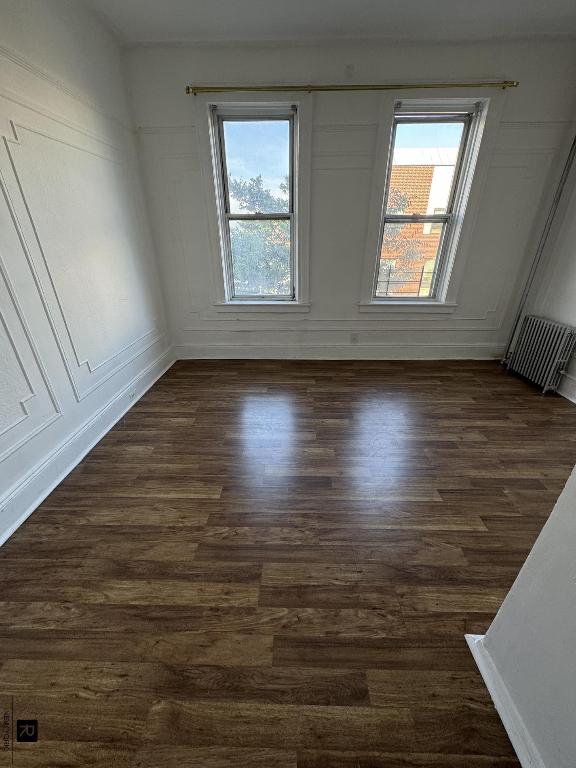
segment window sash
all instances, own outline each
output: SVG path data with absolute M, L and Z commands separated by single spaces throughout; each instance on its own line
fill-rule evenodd
M 221 202 L 221 227 L 225 291 L 227 301 L 242 302 L 296 302 L 296 282 L 295 249 L 296 217 L 294 205 L 295 193 L 294 169 L 295 165 L 295 120 L 297 113 L 296 107 L 292 106 L 290 110 L 273 108 L 254 108 L 220 112 L 215 106 L 213 113 L 216 138 L 217 168 L 217 182 L 218 192 Z M 230 208 L 224 127 L 224 123 L 228 121 L 259 122 L 275 120 L 289 121 L 289 158 L 288 211 L 257 213 L 231 213 Z M 234 280 L 234 262 L 231 243 L 230 224 L 234 220 L 245 221 L 255 220 L 268 221 L 288 220 L 290 224 L 290 293 L 281 295 L 275 294 L 236 294 Z
M 290 113 L 271 115 L 265 113 L 251 112 L 244 115 L 234 115 L 218 114 L 217 119 L 220 164 L 221 168 L 221 181 L 225 213 L 230 216 L 251 216 L 255 218 L 265 214 L 232 214 L 230 208 L 230 201 L 228 185 L 228 174 L 226 160 L 226 149 L 224 131 L 224 122 L 254 122 L 283 121 L 289 123 L 289 161 L 288 165 L 289 177 L 288 190 L 289 194 L 288 207 L 288 213 L 292 214 L 294 210 L 293 202 L 294 198 L 294 117 L 295 112 L 294 108 Z M 287 212 L 283 211 L 267 212 L 275 218 L 282 218 Z
M 252 216 L 246 217 L 241 217 L 231 216 L 228 220 L 226 228 L 227 244 L 227 248 L 229 255 L 229 269 L 225 271 L 225 279 L 227 282 L 227 295 L 229 301 L 240 302 L 244 301 L 253 302 L 292 302 L 296 300 L 295 285 L 294 252 L 294 220 L 291 215 L 281 216 L 277 216 L 271 215 L 258 218 Z M 291 291 L 286 294 L 236 294 L 234 282 L 234 262 L 232 252 L 231 236 L 229 222 L 236 220 L 290 221 L 290 281 Z
M 440 257 L 448 237 L 450 236 L 449 227 L 450 220 L 444 222 L 440 216 L 435 216 L 431 217 L 419 217 L 416 222 L 410 217 L 405 217 L 404 222 L 398 222 L 397 218 L 392 221 L 384 223 L 418 223 L 430 221 L 433 223 L 441 223 L 442 228 L 440 235 L 435 261 L 430 282 L 430 289 L 428 294 L 424 296 L 419 295 L 424 275 L 424 266 L 420 271 L 414 270 L 412 274 L 421 273 L 421 279 L 417 295 L 406 296 L 398 295 L 377 295 L 378 285 L 383 281 L 381 277 L 381 248 L 379 253 L 374 294 L 374 298 L 378 300 L 411 301 L 418 300 L 427 301 L 434 300 L 438 281 L 440 276 L 443 265 Z M 396 281 L 390 277 L 386 280 L 388 287 L 391 283 L 398 282 L 411 282 L 415 283 L 419 280 Z
M 384 233 L 384 228 L 387 223 L 441 223 L 443 227 L 435 264 L 429 295 L 425 297 L 414 296 L 394 297 L 394 301 L 432 300 L 436 298 L 440 282 L 444 274 L 451 237 L 457 200 L 461 187 L 466 158 L 469 149 L 472 123 L 478 112 L 478 108 L 473 111 L 462 111 L 402 112 L 401 109 L 395 113 L 392 128 L 380 232 L 378 241 L 379 245 L 373 284 L 372 299 L 379 301 L 388 298 L 377 295 L 381 265 L 381 255 Z M 446 212 L 442 214 L 386 214 L 389 196 L 389 190 L 393 167 L 393 157 L 396 141 L 396 132 L 398 124 L 447 123 L 463 123 L 463 129 L 456 160 Z

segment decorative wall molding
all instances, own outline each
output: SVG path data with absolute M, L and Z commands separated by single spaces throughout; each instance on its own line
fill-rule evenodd
M 551 148 L 530 148 L 530 149 L 519 147 L 514 148 L 496 148 L 492 154 L 492 158 L 491 167 L 520 167 L 527 166 L 530 161 L 529 159 L 535 156 L 540 157 L 553 157 L 557 150 L 557 147 Z M 509 164 L 506 164 L 501 161 L 495 163 L 500 157 L 510 158 Z M 528 162 L 521 159 L 528 158 Z
M 0 331 L 3 330 L 6 339 L 12 352 L 12 355 L 16 363 L 22 377 L 28 389 L 27 394 L 21 396 L 15 393 L 17 406 L 20 410 L 20 415 L 0 429 L 0 438 L 20 424 L 30 416 L 29 401 L 37 395 L 34 389 L 27 372 L 8 325 L 7 320 L 0 305 Z
M 370 153 L 341 151 L 339 152 L 321 152 L 315 151 L 312 157 L 312 170 L 317 171 L 344 170 L 357 170 L 372 171 L 373 163 L 373 157 Z
M 12 440 L 9 446 L 0 453 L 0 463 L 13 453 L 24 445 L 62 416 L 62 410 L 44 365 L 10 277 L 5 261 L 0 253 L 0 273 L 7 295 L 8 300 L 21 329 L 35 365 L 51 405 L 52 414 L 41 419 L 39 423 L 26 432 Z M 0 322 L 5 332 L 23 376 L 29 389 L 29 394 L 20 402 L 23 412 L 23 417 L 0 432 L 0 436 L 7 434 L 28 419 L 33 418 L 29 404 L 32 399 L 41 395 L 34 387 L 32 379 L 32 372 L 28 370 L 22 354 L 11 331 L 6 313 L 8 309 L 7 305 L 0 307 Z M 6 189 L 0 172 L 0 188 L 6 200 Z
M 312 130 L 313 143 L 312 150 L 312 168 L 317 171 L 334 170 L 372 170 L 374 164 L 375 146 L 377 135 L 378 124 L 373 122 L 365 123 L 325 123 L 313 125 Z
M 20 121 L 10 120 L 12 135 L 5 138 L 8 150 L 10 153 L 9 144 L 22 146 L 23 142 L 20 135 L 19 129 L 29 132 L 71 148 L 85 153 L 117 165 L 121 167 L 124 165 L 120 159 L 120 150 L 117 150 L 117 155 L 116 157 L 89 149 L 81 144 L 68 141 L 62 137 L 48 131 Z M 67 126 L 75 131 L 76 129 L 69 125 Z M 12 155 L 11 156 L 12 162 L 14 163 Z M 113 145 L 108 144 L 108 146 L 113 147 Z
M 22 524 L 50 492 L 55 488 L 114 425 L 173 364 L 175 360 L 171 349 L 167 349 L 123 386 L 121 390 L 82 425 L 52 450 L 50 454 L 34 467 L 13 487 L 0 499 L 0 546 Z
M 132 131 L 132 126 L 99 104 L 87 98 L 83 92 L 76 91 L 68 86 L 52 74 L 23 55 L 4 45 L 0 45 L 0 55 L 40 79 L 47 83 L 75 101 L 82 104 L 97 113 L 105 117 L 120 126 L 125 130 Z
M 360 122 L 358 123 L 316 123 L 313 128 L 313 133 L 329 133 L 352 132 L 376 132 L 378 128 L 378 122 Z
M 156 331 L 149 341 L 144 347 L 140 348 L 131 356 L 109 371 L 91 386 L 81 392 L 78 400 L 81 401 L 97 390 L 106 382 L 135 360 L 164 339 L 166 335 L 162 332 L 158 332 L 154 329 Z M 142 338 L 149 336 L 153 331 L 148 331 Z M 119 355 L 128 348 L 125 348 L 118 353 Z M 140 339 L 133 343 L 136 344 Z
M 103 63 L 114 78 L 124 75 L 111 69 L 108 42 L 86 48 L 95 77 L 85 76 L 87 98 L 26 57 L 0 45 L 0 332 L 8 403 L 4 398 L 0 458 L 0 543 L 4 541 L 151 384 L 173 363 L 173 354 L 166 344 L 151 243 L 144 216 L 134 129 L 128 122 L 120 91 L 112 89 L 109 110 L 91 100 L 91 83 L 102 84 L 102 99 L 106 98 L 106 84 L 97 70 Z M 82 82 L 72 64 L 78 49 L 66 42 L 67 20 L 53 13 L 62 35 L 62 51 L 54 50 L 58 68 L 72 84 Z M 88 17 L 84 26 L 80 13 L 70 33 L 89 34 L 94 31 Z M 30 37 L 44 34 L 32 17 L 25 20 Z
M 558 121 L 553 120 L 549 121 L 501 121 L 500 126 L 500 130 L 519 130 L 526 129 L 530 130 L 553 129 L 566 129 L 576 125 L 576 121 L 572 120 L 566 120 Z
M 54 306 L 74 359 L 74 363 L 67 350 L 52 307 L 14 202 L 5 180 L 3 181 L 4 193 L 30 269 L 62 358 L 69 381 L 77 401 L 81 402 L 109 379 L 163 338 L 163 334 L 158 332 L 157 318 L 154 318 L 153 326 L 110 355 L 99 361 L 90 361 L 76 346 L 62 300 L 58 293 L 49 262 L 18 172 L 17 162 L 10 145 L 22 146 L 21 130 L 27 131 L 122 167 L 120 159 L 96 152 L 80 145 L 21 122 L 11 121 L 13 137 L 4 137 L 4 142 L 19 194 L 23 202 L 26 213 L 41 260 L 48 279 L 49 290 L 54 298 Z M 85 367 L 89 375 L 104 368 L 129 350 L 134 350 L 131 355 L 98 378 L 93 384 L 83 387 L 74 373 L 74 369 Z M 143 347 L 136 349 L 137 345 L 148 340 Z
M 40 116 L 62 126 L 116 151 L 122 151 L 119 145 L 111 142 L 107 139 L 76 122 L 59 113 L 54 112 L 46 108 L 42 105 L 28 99 L 4 87 L 0 87 L 0 98 L 1 98 Z
M 308 343 L 286 344 L 241 343 L 212 343 L 200 344 L 193 343 L 176 345 L 175 352 L 177 359 L 321 359 L 329 360 L 352 359 L 395 360 L 408 359 L 500 359 L 504 350 L 504 345 L 497 343 L 421 343 L 417 342 L 345 344 L 332 343 L 312 344 Z
M 155 126 L 151 125 L 147 126 L 137 126 L 135 130 L 138 134 L 147 135 L 163 135 L 186 134 L 191 134 L 196 131 L 196 125 L 193 123 L 185 125 L 177 125 Z
M 212 317 L 200 317 L 198 323 L 182 326 L 181 330 L 188 332 L 230 333 L 259 332 L 294 332 L 303 333 L 357 331 L 362 332 L 437 331 L 468 333 L 472 332 L 483 333 L 487 331 L 499 331 L 502 325 L 457 325 L 455 320 L 446 321 L 446 317 L 441 315 L 426 316 L 424 325 L 422 315 L 388 317 L 384 318 L 367 315 L 357 319 L 353 318 L 342 319 L 336 318 L 311 319 L 306 317 L 295 319 L 293 317 L 287 318 L 266 317 L 261 320 L 254 316 L 232 314 L 226 318 Z M 472 323 L 485 318 L 457 318 L 462 323 Z

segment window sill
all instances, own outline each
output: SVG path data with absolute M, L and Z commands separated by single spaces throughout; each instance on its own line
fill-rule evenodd
M 372 313 L 406 313 L 429 314 L 433 313 L 450 314 L 456 310 L 458 305 L 455 303 L 450 303 L 434 301 L 384 300 L 375 300 L 371 302 L 361 302 L 358 307 L 359 312 Z
M 214 308 L 216 312 L 235 313 L 266 313 L 270 312 L 277 313 L 308 313 L 310 310 L 310 304 L 294 302 L 282 301 L 273 302 L 269 301 L 262 301 L 254 302 L 240 301 L 236 302 L 232 301 L 230 302 L 215 303 Z

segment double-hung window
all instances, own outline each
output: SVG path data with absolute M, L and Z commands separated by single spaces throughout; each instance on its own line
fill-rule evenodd
M 297 113 L 295 107 L 230 107 L 212 108 L 213 147 L 226 301 L 271 302 L 296 300 L 296 226 L 294 157 Z
M 470 179 L 471 151 L 477 137 L 476 125 L 481 105 L 464 108 L 436 108 L 432 105 L 420 110 L 397 105 L 393 122 L 377 265 L 373 290 L 373 300 L 431 300 L 438 299 L 444 283 L 457 228 L 462 219 L 464 206 L 463 191 Z

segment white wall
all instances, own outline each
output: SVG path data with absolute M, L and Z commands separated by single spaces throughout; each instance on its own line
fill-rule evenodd
M 75 0 L 0 0 L 0 542 L 19 523 L 170 362 L 169 342 L 164 326 L 158 276 L 142 196 L 132 128 L 124 91 L 120 52 L 112 36 Z
M 576 586 L 575 581 L 576 521 L 576 470 L 574 470 L 552 513 L 483 641 L 483 646 L 492 674 L 486 677 L 489 685 L 496 680 L 496 702 L 507 725 L 513 727 L 518 735 L 515 745 L 526 766 L 537 768 L 574 768 L 576 757 L 576 665 L 574 661 L 574 646 L 576 635 Z
M 194 357 L 494 357 L 502 352 L 526 267 L 541 227 L 573 125 L 576 84 L 576 61 L 571 43 L 532 43 L 425 46 L 340 45 L 208 46 L 167 48 L 137 47 L 127 53 L 131 89 L 147 178 L 147 187 L 169 309 L 169 320 L 179 355 Z M 471 200 L 451 285 L 456 307 L 452 313 L 402 312 L 372 313 L 359 308 L 366 253 L 375 258 L 371 243 L 375 235 L 368 223 L 376 179 L 382 176 L 379 145 L 387 139 L 378 134 L 383 105 L 399 93 L 313 94 L 310 269 L 310 311 L 297 314 L 222 312 L 213 304 L 218 293 L 212 264 L 220 258 L 209 224 L 213 203 L 202 170 L 203 154 L 198 142 L 196 99 L 183 93 L 186 83 L 343 82 L 517 78 L 521 84 L 519 89 L 494 92 Z M 470 91 L 440 91 L 438 95 L 471 95 Z M 430 91 L 403 94 L 430 98 Z
M 536 278 L 532 296 L 527 305 L 528 311 L 545 316 L 551 319 L 576 327 L 576 161 L 568 178 L 543 258 L 542 268 Z M 576 359 L 573 359 L 560 385 L 560 392 L 576 403 Z

